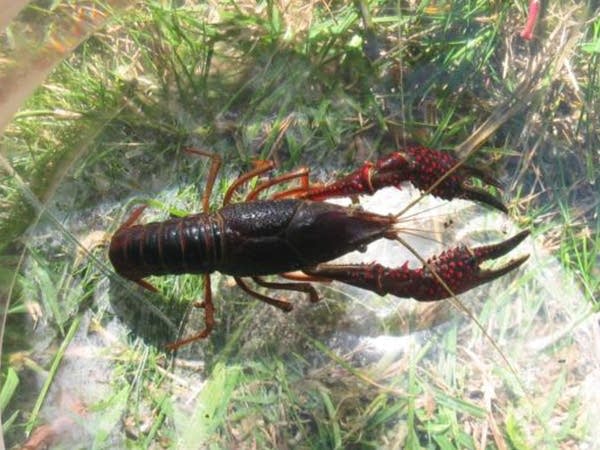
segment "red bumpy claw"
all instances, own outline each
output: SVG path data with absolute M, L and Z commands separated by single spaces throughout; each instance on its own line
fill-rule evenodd
M 426 265 L 417 269 L 409 269 L 407 263 L 398 268 L 388 268 L 376 263 L 351 265 L 334 265 L 322 264 L 311 270 L 304 270 L 307 274 L 331 279 L 373 291 L 380 295 L 392 294 L 401 297 L 411 297 L 420 301 L 432 301 L 448 298 L 500 277 L 521 265 L 529 255 L 514 259 L 498 269 L 480 269 L 480 263 L 501 257 L 513 249 L 529 235 L 529 231 L 526 230 L 498 244 L 477 247 L 472 249 L 462 246 L 448 250 L 428 260 Z M 441 284 L 438 278 L 442 279 L 446 285 Z M 438 276 L 433 275 L 431 268 Z
M 460 162 L 449 153 L 435 150 L 420 146 L 411 146 L 403 151 L 398 151 L 380 159 L 374 163 L 367 162 L 360 168 L 346 176 L 332 183 L 323 186 L 311 187 L 299 197 L 318 201 L 333 197 L 349 196 L 360 194 L 370 195 L 383 187 L 392 186 L 399 188 L 402 183 L 409 182 L 422 191 L 426 191 L 452 168 Z M 468 183 L 468 179 L 477 179 L 482 182 L 500 189 L 501 183 L 484 169 L 466 165 L 461 165 L 434 188 L 431 193 L 436 196 L 449 200 L 457 198 L 481 202 L 506 213 L 507 210 L 501 199 L 491 194 L 487 190 L 473 186 Z

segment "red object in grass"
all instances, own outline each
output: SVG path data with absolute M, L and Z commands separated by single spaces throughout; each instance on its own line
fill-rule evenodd
M 533 31 L 535 27 L 539 13 L 540 7 L 540 0 L 531 0 L 529 6 L 528 17 L 525 26 L 520 34 L 521 37 L 526 40 L 533 40 Z

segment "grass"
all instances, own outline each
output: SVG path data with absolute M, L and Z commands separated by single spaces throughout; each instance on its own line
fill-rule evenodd
M 10 24 L 3 43 L 3 61 L 12 61 L 26 25 L 41 15 L 51 23 L 57 14 L 80 45 L 65 57 L 13 118 L 1 139 L 2 156 L 12 171 L 1 173 L 2 205 L 0 216 L 2 297 L 6 299 L 0 399 L 6 445 L 45 440 L 59 447 L 216 448 L 559 448 L 593 442 L 594 397 L 583 387 L 595 384 L 589 327 L 598 296 L 598 143 L 600 27 L 592 2 L 555 2 L 546 6 L 532 43 L 517 38 L 528 6 L 522 3 L 466 1 L 448 3 L 342 2 L 144 2 L 125 10 L 114 2 L 94 5 L 102 15 L 31 5 Z M 419 305 L 336 285 L 320 286 L 323 301 L 314 306 L 297 297 L 295 310 L 287 315 L 249 299 L 224 276 L 213 275 L 218 325 L 209 340 L 182 349 L 175 359 L 162 346 L 201 327 L 202 312 L 188 306 L 203 293 L 200 276 L 162 277 L 151 280 L 160 293 L 147 293 L 113 275 L 100 242 L 124 220 L 135 203 L 151 201 L 144 222 L 199 209 L 208 162 L 180 151 L 190 144 L 221 153 L 226 163 L 212 202 L 215 207 L 233 179 L 259 158 L 275 160 L 283 171 L 307 164 L 319 180 L 410 142 L 467 153 L 476 148 L 474 160 L 503 175 L 512 220 L 537 235 L 530 266 L 516 274 L 461 298 L 483 328 L 450 307 L 448 302 Z M 468 207 L 451 217 L 456 224 L 445 228 L 437 206 L 423 230 L 452 246 L 457 236 L 474 240 L 502 240 L 513 226 L 501 216 Z M 41 33 L 40 51 L 58 46 Z M 379 253 L 401 265 L 396 250 Z M 511 366 L 498 354 L 483 329 L 502 350 Z

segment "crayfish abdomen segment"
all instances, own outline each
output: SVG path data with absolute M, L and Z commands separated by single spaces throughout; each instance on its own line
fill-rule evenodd
M 207 273 L 213 271 L 216 264 L 222 257 L 221 234 L 222 227 L 218 216 L 207 214 L 196 214 L 181 218 L 173 219 L 162 222 L 154 222 L 142 225 L 136 225 L 121 229 L 112 237 L 109 250 L 109 258 L 117 273 L 128 279 L 136 281 L 151 275 L 179 274 L 188 273 Z

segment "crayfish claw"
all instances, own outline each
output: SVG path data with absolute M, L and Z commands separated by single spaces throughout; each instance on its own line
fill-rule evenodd
M 507 263 L 503 266 L 499 268 L 495 269 L 491 269 L 481 270 L 478 277 L 478 284 L 482 284 L 487 282 L 492 281 L 504 275 L 517 268 L 526 261 L 529 257 L 529 255 L 525 255 L 518 258 L 512 260 Z
M 472 251 L 478 265 L 487 261 L 496 259 L 501 257 L 508 253 L 522 242 L 531 233 L 527 230 L 524 230 L 508 239 L 499 243 L 474 248 Z M 529 255 L 525 255 L 510 261 L 501 267 L 494 269 L 480 269 L 475 280 L 476 286 L 496 279 L 517 268 L 528 259 Z
M 413 296 L 418 300 L 426 301 L 443 299 L 462 293 L 478 286 L 496 279 L 517 268 L 528 259 L 528 254 L 510 261 L 501 267 L 494 269 L 482 269 L 481 264 L 501 257 L 508 253 L 517 246 L 530 234 L 528 230 L 524 230 L 512 237 L 499 243 L 471 248 L 461 246 L 447 251 L 438 256 L 428 260 L 421 273 L 422 277 L 420 281 L 421 285 L 414 286 L 415 292 Z
M 480 202 L 501 211 L 506 213 L 507 209 L 499 195 L 494 195 L 487 190 L 491 187 L 501 190 L 503 184 L 487 169 L 460 163 L 458 159 L 451 154 L 421 146 L 410 146 L 403 151 L 394 153 L 385 158 L 380 159 L 375 165 L 371 180 L 373 185 L 378 188 L 390 185 L 398 186 L 401 181 L 409 181 L 420 190 L 429 192 L 433 195 L 443 199 L 450 200 L 458 198 Z M 484 187 L 473 186 L 472 181 L 480 182 Z
M 433 195 L 448 200 L 459 198 L 480 202 L 503 212 L 508 212 L 506 207 L 499 196 L 494 195 L 487 191 L 487 187 L 502 188 L 500 181 L 487 169 L 463 164 L 452 154 L 417 145 L 411 145 L 380 158 L 374 162 L 366 162 L 353 172 L 333 182 L 323 185 L 313 185 L 297 193 L 297 197 L 316 201 L 345 196 L 370 195 L 383 188 L 392 186 L 398 188 L 404 183 L 410 183 L 422 192 L 429 192 Z M 476 180 L 484 185 L 484 188 L 471 185 L 470 180 Z
M 505 255 L 521 243 L 530 234 L 529 230 L 524 230 L 506 240 L 496 244 L 492 244 L 478 247 L 473 250 L 477 255 L 480 262 L 482 262 L 486 260 L 495 259 Z
M 459 197 L 466 200 L 470 200 L 485 204 L 498 210 L 504 213 L 508 213 L 508 209 L 500 197 L 492 194 L 485 189 L 473 186 L 462 184 L 462 193 Z
M 467 165 L 465 165 L 457 169 L 456 175 L 462 179 L 460 186 L 460 191 L 458 197 L 468 200 L 479 202 L 487 205 L 507 214 L 507 208 L 499 195 L 494 195 L 485 188 L 474 186 L 469 183 L 469 179 L 477 180 L 483 184 L 491 186 L 502 191 L 502 184 L 488 169 Z
M 328 278 L 375 292 L 380 295 L 391 294 L 401 297 L 411 297 L 420 301 L 432 301 L 444 299 L 467 291 L 480 285 L 493 280 L 517 268 L 527 260 L 528 256 L 519 257 L 496 269 L 481 269 L 480 264 L 500 257 L 512 250 L 529 235 L 529 231 L 523 231 L 501 243 L 471 248 L 460 246 L 448 250 L 428 260 L 421 268 L 411 269 L 407 264 L 394 268 L 385 267 L 378 263 L 350 265 L 321 264 L 307 272 L 309 275 Z
M 468 165 L 463 165 L 459 170 L 465 178 L 472 177 L 480 180 L 484 183 L 495 187 L 502 190 L 503 185 L 492 173 L 491 171 L 485 168 Z

